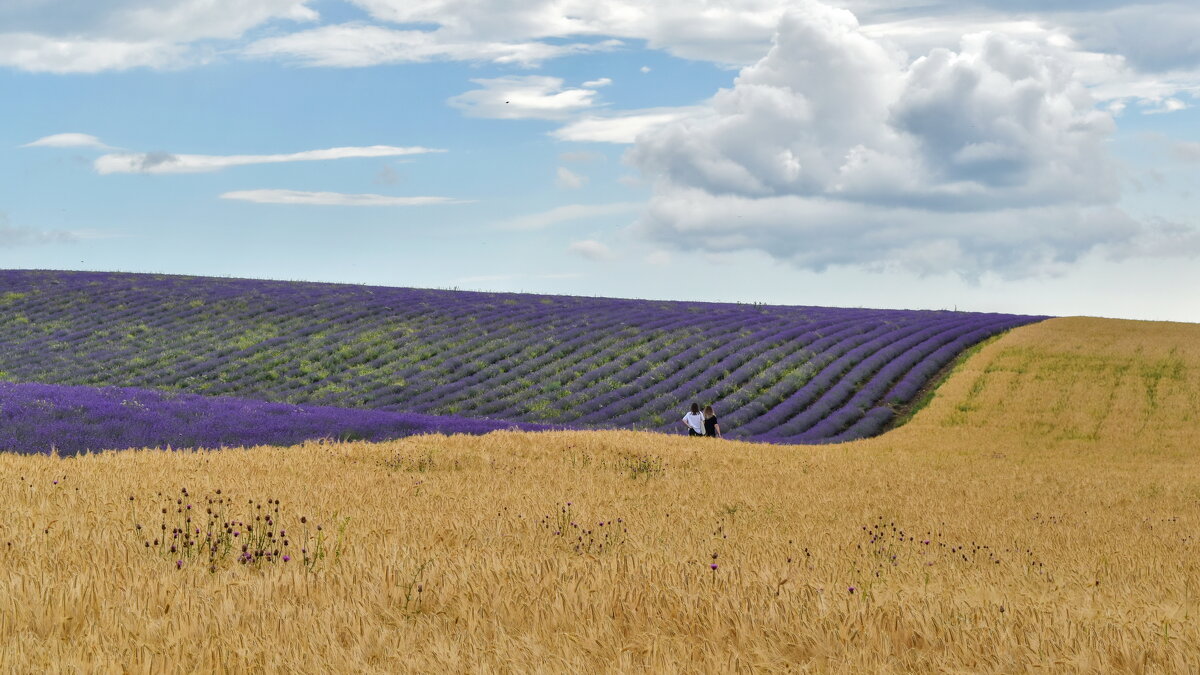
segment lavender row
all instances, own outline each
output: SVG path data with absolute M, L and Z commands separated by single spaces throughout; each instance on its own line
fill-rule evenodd
M 109 449 L 142 448 L 180 449 L 290 445 L 315 439 L 383 441 L 417 434 L 442 433 L 480 434 L 502 429 L 530 431 L 549 429 L 544 425 L 525 424 L 317 406 L 301 406 L 227 397 L 211 397 L 133 388 L 99 388 L 56 385 L 0 383 L 0 451 L 34 454 L 58 453 L 63 456 Z

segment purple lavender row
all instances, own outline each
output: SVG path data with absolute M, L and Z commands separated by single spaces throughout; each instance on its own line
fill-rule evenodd
M 607 382 L 624 383 L 641 373 L 651 363 L 658 362 L 707 338 L 706 334 L 693 325 L 685 327 L 684 332 L 673 331 L 663 335 L 660 339 L 632 348 L 606 362 L 602 362 L 602 357 L 595 357 L 587 364 L 589 369 L 571 382 L 571 393 L 553 403 L 561 407 L 571 408 L 582 401 L 591 401 L 603 392 L 599 391 Z M 501 411 L 502 416 L 519 419 L 535 413 L 543 406 L 552 403 L 546 394 L 537 394 L 527 398 L 512 409 Z M 726 320 L 722 325 L 727 329 L 733 324 Z M 564 420 L 569 420 L 571 416 L 567 415 Z
M 717 368 L 734 368 L 726 374 L 707 372 L 680 387 L 686 398 L 707 403 L 715 401 L 724 409 L 722 403 L 729 402 L 732 395 L 741 391 L 765 389 L 777 383 L 784 375 L 787 368 L 797 362 L 808 361 L 813 355 L 807 348 L 817 340 L 822 339 L 831 331 L 838 333 L 840 329 L 850 328 L 844 320 L 832 320 L 795 326 L 780 334 L 779 344 L 749 345 L 733 356 L 733 363 L 722 362 Z M 656 430 L 667 431 L 678 427 L 677 421 L 672 418 L 670 422 L 656 426 Z M 665 408 L 663 402 L 655 401 L 649 405 L 658 408 Z
M 777 426 L 803 408 L 837 380 L 843 372 L 860 359 L 863 352 L 862 345 L 870 343 L 890 331 L 890 326 L 883 324 L 872 326 L 866 323 L 862 328 L 867 332 L 859 332 L 822 351 L 814 351 L 815 357 L 812 362 L 812 375 L 800 388 L 787 393 L 785 381 L 773 388 L 781 396 L 777 402 L 764 409 L 748 406 L 737 409 L 726 415 L 731 426 L 739 429 L 741 433 L 749 435 L 764 433 Z M 722 403 L 722 410 L 729 410 L 728 404 Z
M 896 371 L 881 377 L 860 391 L 848 405 L 822 416 L 817 424 L 798 433 L 792 433 L 788 429 L 780 427 L 768 434 L 774 442 L 805 443 L 824 442 L 836 438 L 838 442 L 866 437 L 878 431 L 876 422 L 889 420 L 892 415 L 886 415 L 877 408 L 866 409 L 882 399 L 887 386 L 899 376 Z M 946 354 L 957 354 L 967 347 L 1010 327 L 1009 322 L 1004 317 L 975 319 L 954 332 L 948 341 L 943 334 L 925 342 L 932 343 L 920 349 L 923 354 L 916 366 L 939 363 Z M 859 423 L 869 415 L 876 421 Z M 911 361 L 902 359 L 895 362 L 902 364 Z M 940 365 L 929 374 L 941 369 Z
M 728 342 L 725 347 L 713 345 L 726 336 L 718 334 L 703 342 L 673 355 L 656 367 L 644 370 L 640 375 L 620 378 L 627 384 L 621 388 L 598 397 L 589 403 L 593 411 L 578 418 L 578 422 L 584 424 L 608 421 L 622 414 L 638 408 L 642 402 L 649 398 L 655 387 L 673 388 L 689 377 L 693 371 L 707 368 L 723 355 L 729 344 L 740 345 L 749 341 L 746 337 Z M 756 332 L 762 323 L 755 323 L 749 330 Z M 778 324 L 765 318 L 759 322 L 769 322 L 773 327 Z M 746 329 L 739 325 L 733 332 L 739 332 Z
M 739 386 L 727 387 L 723 385 L 718 388 L 722 392 L 713 398 L 719 410 L 726 411 L 727 423 L 739 425 L 767 412 L 771 407 L 781 402 L 839 354 L 857 343 L 845 343 L 870 331 L 874 326 L 870 321 L 852 320 L 838 323 L 797 341 L 797 349 L 774 360 L 764 360 L 759 362 L 762 367 L 752 378 Z
M 496 344 L 495 340 L 478 346 L 469 354 L 469 358 L 441 364 L 443 375 L 440 382 L 430 382 L 427 388 L 409 393 L 405 403 L 415 409 L 428 408 L 440 402 L 443 397 L 462 388 L 468 388 L 487 379 L 482 372 L 495 372 L 494 367 L 504 363 L 521 362 L 535 358 L 533 351 L 544 348 L 546 333 L 554 334 L 560 328 L 551 313 L 533 316 L 504 335 L 502 344 Z M 532 335 L 542 335 L 542 340 L 531 340 Z
M 457 433 L 480 434 L 503 429 L 530 431 L 549 429 L 546 425 L 508 423 L 404 413 L 281 404 L 253 400 L 169 393 L 137 388 L 103 388 L 0 383 L 0 450 L 25 454 L 48 454 L 73 455 L 81 452 L 131 448 L 206 448 L 290 445 L 313 439 L 365 440 L 379 441 L 426 433 Z
M 688 326 L 677 318 L 667 317 L 664 321 L 645 324 L 646 330 L 639 331 L 636 327 L 626 325 L 620 327 L 608 336 L 595 340 L 558 362 L 544 364 L 535 371 L 508 381 L 494 390 L 493 395 L 487 400 L 477 396 L 464 410 L 470 414 L 505 417 L 518 414 L 534 394 L 530 392 L 536 382 L 542 382 L 541 388 L 563 386 L 564 380 L 572 386 L 578 386 L 584 376 L 601 368 L 617 362 L 624 355 L 639 349 L 649 349 L 653 344 L 672 341 L 681 335 L 677 331 Z
M 1012 327 L 1016 321 L 1020 321 L 1026 317 L 1013 317 L 1012 321 L 1002 321 L 987 327 L 973 331 L 940 348 L 908 373 L 883 398 L 891 405 L 902 405 L 908 403 L 929 381 L 935 375 L 966 349 L 979 342 Z
M 595 419 L 581 418 L 580 423 L 602 423 L 608 426 L 636 426 L 653 420 L 646 420 L 647 411 L 675 409 L 682 403 L 681 397 L 699 398 L 694 392 L 699 392 L 711 382 L 727 380 L 750 356 L 753 351 L 768 350 L 794 340 L 805 328 L 772 322 L 753 332 L 744 331 L 739 339 L 726 342 L 673 375 L 659 380 L 625 403 L 623 412 L 610 415 L 598 414 Z
M 507 393 L 514 393 L 515 383 L 522 379 L 544 382 L 557 380 L 557 374 L 589 354 L 589 346 L 597 343 L 597 336 L 618 334 L 624 321 L 619 315 L 613 315 L 595 324 L 581 324 L 563 334 L 553 346 L 537 357 L 521 359 L 509 358 L 480 370 L 464 381 L 442 385 L 438 405 L 443 408 L 447 406 L 478 399 L 469 386 L 486 381 L 493 401 L 501 398 Z M 542 341 L 541 336 L 536 334 L 527 336 L 531 343 Z M 652 318 L 647 325 L 664 325 L 667 321 L 655 322 Z M 615 340 L 602 342 L 608 346 L 615 345 Z
M 870 388 L 862 386 L 864 382 L 884 368 L 890 362 L 903 357 L 906 352 L 938 334 L 961 329 L 962 322 L 957 322 L 948 326 L 944 324 L 927 327 L 917 325 L 894 331 L 859 348 L 864 357 L 856 363 L 830 387 L 801 411 L 769 431 L 774 435 L 788 436 L 801 434 L 836 411 L 859 391 Z M 877 391 L 872 399 L 883 394 L 887 385 L 876 385 Z M 918 352 L 915 356 L 924 357 L 924 353 Z

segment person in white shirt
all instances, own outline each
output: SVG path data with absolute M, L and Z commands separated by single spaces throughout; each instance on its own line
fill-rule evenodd
M 682 418 L 681 422 L 688 430 L 688 436 L 704 436 L 705 427 L 704 424 L 704 418 L 697 403 L 691 404 L 691 411 Z

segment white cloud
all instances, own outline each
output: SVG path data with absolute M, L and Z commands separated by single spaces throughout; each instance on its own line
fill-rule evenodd
M 351 0 L 377 20 L 400 25 L 432 24 L 439 40 L 469 42 L 477 44 L 573 37 L 611 37 L 644 40 L 651 49 L 663 49 L 679 57 L 735 64 L 750 62 L 759 57 L 769 42 L 775 24 L 784 10 L 794 0 L 726 0 L 698 5 L 692 0 L 661 0 L 651 3 L 634 0 L 616 0 L 600 3 L 583 0 L 425 0 Z
M 1093 250 L 1129 250 L 1153 229 L 1118 210 L 1118 174 L 1105 146 L 1115 124 L 1074 77 L 1070 60 L 1053 44 L 1019 41 L 1000 34 L 968 34 L 957 52 L 939 48 L 912 62 L 862 32 L 851 13 L 808 1 L 781 21 L 774 47 L 765 58 L 741 71 L 733 87 L 714 95 L 707 112 L 678 119 L 640 136 L 626 159 L 654 181 L 654 196 L 637 229 L 653 238 L 704 251 L 760 250 L 804 268 L 818 270 L 834 265 L 906 269 L 924 274 L 952 271 L 971 279 L 989 271 L 1014 277 L 1046 273 Z
M 313 66 L 348 67 L 441 60 L 482 61 L 532 66 L 554 58 L 621 47 L 623 39 L 684 58 L 737 67 L 753 64 L 765 54 L 780 18 L 789 11 L 804 10 L 807 0 L 662 0 L 652 3 L 624 0 L 600 3 L 577 0 L 349 0 L 367 12 L 367 19 L 288 33 L 294 24 L 320 19 L 308 0 L 11 0 L 0 5 L 0 64 L 33 71 L 88 72 L 139 67 L 165 68 L 197 64 L 232 54 L 281 59 Z M 1095 95 L 1106 102 L 1113 91 L 1155 90 L 1156 102 L 1200 89 L 1200 17 L 1193 0 L 1108 0 L 1090 3 L 1059 1 L 1013 3 L 999 0 L 937 0 L 903 8 L 882 0 L 842 0 L 842 5 L 859 13 L 867 34 L 909 54 L 924 54 L 937 47 L 956 47 L 962 34 L 989 31 L 1025 37 L 1041 34 L 1071 53 L 1082 80 L 1107 93 Z M 245 46 L 212 42 L 241 40 L 250 30 L 270 26 L 269 36 Z M 600 87 L 610 78 L 596 78 L 584 87 Z M 1095 69 L 1079 67 L 1091 61 Z
M 651 72 L 651 68 L 648 66 L 643 66 L 639 69 L 642 74 Z
M 257 203 L 335 206 L 416 206 L 442 204 L 459 204 L 468 202 L 445 197 L 418 196 L 414 197 L 401 197 L 372 194 L 352 194 L 332 192 L 320 192 L 279 189 L 260 189 L 228 192 L 219 195 L 223 199 L 245 201 Z
M 564 89 L 562 78 L 543 76 L 512 76 L 490 79 L 474 79 L 482 88 L 463 93 L 449 99 L 448 103 L 472 117 L 507 119 L 563 119 L 594 106 L 594 98 L 598 92 L 592 89 Z
M 398 156 L 445 151 L 417 146 L 409 147 L 378 146 L 341 147 L 284 154 L 256 155 L 195 155 L 158 152 L 126 152 L 105 154 L 94 161 L 94 169 L 101 174 L 124 173 L 146 173 L 153 174 L 210 172 L 236 166 L 307 161 L 321 161 L 351 158 L 369 158 Z
M 66 231 L 46 231 L 23 227 L 14 226 L 10 224 L 7 214 L 0 213 L 0 248 L 13 248 L 27 246 L 69 243 L 77 242 L 81 237 L 77 233 Z
M 98 138 L 92 135 L 80 133 L 61 133 L 43 137 L 21 146 L 22 147 L 46 147 L 63 148 L 84 147 L 108 150 L 117 149 L 104 143 Z
M 550 133 L 554 137 L 562 141 L 615 143 L 622 144 L 633 143 L 639 134 L 660 128 L 672 122 L 703 112 L 703 107 L 663 107 L 626 111 L 605 116 L 585 116 L 569 123 Z
M 1060 23 L 1084 47 L 1097 52 L 1121 54 L 1135 69 L 1144 72 L 1167 72 L 1182 68 L 1194 68 L 1200 65 L 1200 40 L 1195 39 L 1200 33 L 1200 15 L 1194 2 L 1187 0 L 1160 0 L 1156 2 L 1117 2 L 1090 12 L 1049 13 L 1048 19 Z
M 573 204 L 556 207 L 546 211 L 517 217 L 498 223 L 499 229 L 524 230 L 533 230 L 544 229 L 565 222 L 590 219 L 600 217 L 634 213 L 645 205 L 637 202 L 618 202 L 606 204 Z
M 480 40 L 466 36 L 458 37 L 444 31 L 398 30 L 362 23 L 351 23 L 325 26 L 305 31 L 259 40 L 247 46 L 243 53 L 250 57 L 286 59 L 308 66 L 339 67 L 358 67 L 402 63 L 416 63 L 442 60 L 485 61 L 531 67 L 547 60 L 574 54 L 613 50 L 621 45 L 620 41 L 610 40 L 592 43 L 554 44 L 532 40 L 517 39 L 503 40 Z
M 243 0 L 103 0 L 14 0 L 0 5 L 0 23 L 6 31 L 44 35 L 106 37 L 131 41 L 161 40 L 179 42 L 205 38 L 233 38 L 256 26 L 273 19 L 304 22 L 316 20 L 320 15 L 307 6 L 311 0 L 256 0 L 250 3 Z
M 251 4 L 239 0 L 82 0 L 38 0 L 2 3 L 0 10 L 0 64 L 33 72 L 86 73 L 142 67 L 167 68 L 202 62 L 211 56 L 212 51 L 192 48 L 198 40 L 235 40 L 248 30 L 271 20 L 310 21 L 318 18 L 317 13 L 306 6 L 306 0 L 259 0 Z
M 587 181 L 587 177 L 575 173 L 564 167 L 557 167 L 556 182 L 557 187 L 564 189 L 577 189 L 582 187 Z
M 568 251 L 575 254 L 590 260 L 599 261 L 610 260 L 613 256 L 612 252 L 608 246 L 598 241 L 589 239 L 587 240 L 575 241 L 568 245 Z
M 0 33 L 0 66 L 7 66 L 31 72 L 68 73 L 93 73 L 112 70 L 123 70 L 140 67 L 165 68 L 183 65 L 187 60 L 185 49 L 178 45 L 162 42 L 125 42 L 101 39 L 60 38 L 26 34 Z
M 1169 97 L 1157 102 L 1145 105 L 1143 111 L 1146 114 L 1160 114 L 1180 111 L 1188 108 L 1189 105 L 1177 98 Z
M 612 84 L 612 79 L 605 77 L 583 82 L 582 87 L 595 88 L 607 86 Z

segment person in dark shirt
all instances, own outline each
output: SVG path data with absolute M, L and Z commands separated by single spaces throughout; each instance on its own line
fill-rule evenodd
M 721 431 L 719 423 L 712 406 L 710 405 L 705 407 L 703 412 L 704 416 L 704 422 L 705 436 L 710 437 L 721 437 Z

